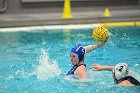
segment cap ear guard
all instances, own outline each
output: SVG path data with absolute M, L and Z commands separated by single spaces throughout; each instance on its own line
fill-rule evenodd
M 115 65 L 112 71 L 113 76 L 114 80 L 115 83 L 118 84 L 118 81 L 115 76 Z

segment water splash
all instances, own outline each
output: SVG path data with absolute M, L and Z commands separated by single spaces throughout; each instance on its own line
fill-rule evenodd
M 47 51 L 45 50 L 41 50 L 41 54 L 39 60 L 39 64 L 36 69 L 35 72 L 36 75 L 38 79 L 42 80 L 46 80 L 53 77 L 58 76 L 61 74 L 61 69 L 60 69 L 56 60 L 52 60 L 50 59 Z

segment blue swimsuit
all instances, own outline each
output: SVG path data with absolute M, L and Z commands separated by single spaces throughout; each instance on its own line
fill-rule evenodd
M 80 66 L 82 65 L 86 67 L 86 64 L 79 64 L 81 65 L 76 66 L 78 65 L 73 66 L 73 68 L 66 74 L 69 75 L 74 75 L 75 70 Z

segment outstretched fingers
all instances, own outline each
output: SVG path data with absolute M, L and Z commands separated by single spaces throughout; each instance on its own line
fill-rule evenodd
M 92 63 L 91 68 L 93 68 L 97 71 L 100 69 L 97 69 L 101 66 L 98 64 L 93 64 Z

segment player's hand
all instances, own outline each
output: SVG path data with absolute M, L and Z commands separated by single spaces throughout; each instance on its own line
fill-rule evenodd
M 102 70 L 102 66 L 99 64 L 95 64 L 91 65 L 91 67 L 92 68 L 96 69 L 96 71 L 98 71 Z

